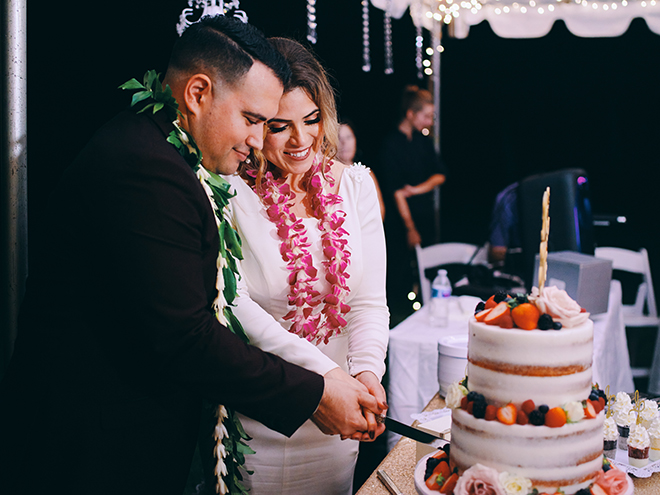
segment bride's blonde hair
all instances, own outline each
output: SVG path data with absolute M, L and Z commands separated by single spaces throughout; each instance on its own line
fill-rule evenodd
M 336 156 L 338 145 L 338 131 L 339 127 L 337 115 L 334 90 L 328 80 L 327 73 L 311 52 L 298 42 L 292 39 L 276 37 L 268 39 L 271 43 L 284 57 L 291 68 L 292 76 L 289 82 L 284 89 L 285 94 L 297 88 L 302 89 L 305 93 L 319 108 L 322 139 L 319 151 L 321 152 L 324 161 L 331 160 Z M 255 180 L 246 175 L 246 171 L 257 169 L 256 184 L 259 189 L 264 174 L 271 168 L 261 151 L 254 149 L 251 159 L 251 163 L 242 167 L 240 172 L 242 177 L 251 182 Z M 266 127 L 264 133 L 268 132 Z

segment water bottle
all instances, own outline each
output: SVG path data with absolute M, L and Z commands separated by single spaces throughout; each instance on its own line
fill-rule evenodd
M 432 284 L 430 307 L 430 321 L 432 326 L 445 327 L 448 325 L 449 313 L 449 301 L 451 294 L 452 288 L 445 269 L 440 269 Z

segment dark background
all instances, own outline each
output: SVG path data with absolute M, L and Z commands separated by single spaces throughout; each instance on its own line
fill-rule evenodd
M 649 31 L 643 20 L 636 19 L 623 37 L 588 39 L 572 36 L 561 21 L 544 38 L 524 40 L 497 38 L 486 22 L 472 28 L 466 40 L 443 38 L 441 94 L 441 147 L 450 178 L 442 188 L 442 241 L 485 242 L 490 214 L 496 193 L 510 183 L 534 173 L 577 167 L 586 169 L 591 182 L 593 212 L 627 216 L 627 225 L 596 229 L 596 243 L 637 249 L 647 247 L 655 273 L 660 275 L 657 192 L 660 97 L 660 37 Z M 44 247 L 49 241 L 39 236 L 48 191 L 96 129 L 128 104 L 130 96 L 116 87 L 151 68 L 164 73 L 184 0 L 116 0 L 90 6 L 31 0 L 28 4 L 28 145 L 30 245 Z M 400 92 L 406 84 L 428 85 L 428 80 L 418 80 L 415 64 L 415 31 L 409 16 L 393 21 L 394 75 L 384 75 L 382 11 L 371 7 L 372 72 L 362 73 L 362 21 L 360 0 L 318 1 L 318 42 L 314 50 L 333 78 L 341 116 L 355 122 L 361 160 L 379 174 L 378 151 L 382 137 L 397 121 Z M 306 39 L 306 1 L 242 0 L 241 5 L 253 23 L 268 35 Z M 382 454 L 376 445 L 374 454 L 358 467 L 358 484 L 374 467 Z
M 497 38 L 486 22 L 472 28 L 467 39 L 443 38 L 441 94 L 441 147 L 450 178 L 442 189 L 442 241 L 485 242 L 490 213 L 496 193 L 510 183 L 533 173 L 572 167 L 585 168 L 591 181 L 593 210 L 597 214 L 626 215 L 627 225 L 596 229 L 597 244 L 649 249 L 653 268 L 660 269 L 656 180 L 660 101 L 657 85 L 660 74 L 660 37 L 649 31 L 644 21 L 637 18 L 622 37 L 588 39 L 572 36 L 561 21 L 543 38 L 526 40 Z M 170 47 L 177 37 L 175 27 L 185 0 L 113 1 L 88 9 L 37 0 L 28 2 L 28 143 L 30 243 L 34 246 L 48 241 L 39 237 L 39 227 L 50 188 L 95 130 L 130 102 L 130 95 L 116 88 L 131 77 L 141 78 L 148 68 L 165 72 Z M 362 4 L 357 0 L 317 1 L 318 43 L 313 48 L 334 79 L 340 114 L 355 122 L 362 161 L 379 174 L 378 147 L 385 132 L 397 123 L 400 90 L 407 84 L 429 85 L 427 80 L 418 80 L 414 54 L 415 31 L 408 13 L 393 22 L 394 74 L 384 75 L 382 11 L 371 7 L 372 72 L 362 72 Z M 306 1 L 290 1 L 242 0 L 241 5 L 253 23 L 268 35 L 306 39 Z

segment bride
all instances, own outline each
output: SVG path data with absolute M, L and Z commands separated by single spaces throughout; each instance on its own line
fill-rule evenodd
M 385 403 L 385 393 L 381 383 L 388 340 L 389 316 L 385 296 L 385 243 L 376 190 L 368 169 L 360 165 L 347 166 L 333 159 L 337 148 L 338 125 L 333 91 L 320 64 L 302 45 L 290 39 L 276 38 L 270 41 L 284 56 L 292 68 L 292 79 L 285 89 L 276 117 L 268 122 L 262 153 L 255 153 L 240 175 L 227 178 L 237 192 L 231 203 L 231 220 L 240 234 L 244 258 L 239 267 L 242 276 L 235 312 L 254 345 L 279 355 L 292 362 L 324 374 L 337 366 L 364 384 L 381 403 Z M 385 429 L 376 423 L 373 413 L 364 410 L 370 433 L 357 434 L 351 439 L 326 436 L 309 420 L 290 439 L 244 416 L 241 420 L 256 454 L 246 456 L 246 468 L 255 473 L 244 478 L 251 494 L 350 494 L 359 444 L 355 440 L 372 440 Z M 280 338 L 274 340 L 271 333 L 264 330 L 273 325 L 280 325 Z M 308 346 L 291 346 L 291 337 L 310 341 Z

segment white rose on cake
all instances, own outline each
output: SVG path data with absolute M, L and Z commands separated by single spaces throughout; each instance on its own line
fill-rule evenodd
M 547 313 L 555 320 L 560 322 L 564 328 L 572 328 L 582 324 L 588 319 L 589 313 L 583 311 L 579 304 L 575 301 L 563 290 L 561 290 L 554 286 L 550 286 L 543 289 L 543 294 L 539 296 L 539 291 L 537 287 L 533 287 L 530 298 L 542 313 Z
M 447 392 L 447 395 L 445 399 L 447 407 L 451 409 L 456 409 L 460 408 L 462 398 L 468 394 L 468 392 L 466 388 L 458 382 L 453 382 L 450 386 Z
M 499 474 L 499 481 L 508 495 L 526 495 L 531 492 L 532 485 L 531 480 L 518 475 L 511 474 L 507 472 L 503 472 Z
M 567 422 L 572 423 L 576 423 L 584 418 L 584 408 L 581 402 L 573 401 L 565 404 L 563 408 L 566 413 Z

